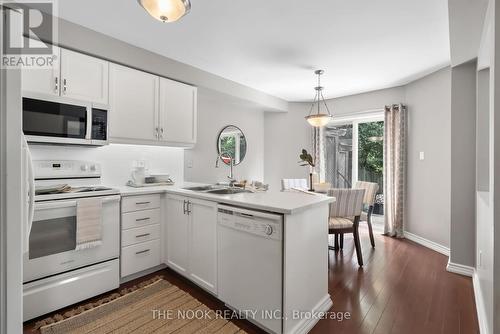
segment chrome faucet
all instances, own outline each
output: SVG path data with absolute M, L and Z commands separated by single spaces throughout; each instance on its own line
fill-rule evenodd
M 219 168 L 219 162 L 221 159 L 222 158 L 228 158 L 230 161 L 230 172 L 228 176 L 229 182 L 229 184 L 232 188 L 236 182 L 236 181 L 233 176 L 234 160 L 234 159 L 229 153 L 221 152 L 217 157 L 217 159 L 215 165 L 216 168 Z

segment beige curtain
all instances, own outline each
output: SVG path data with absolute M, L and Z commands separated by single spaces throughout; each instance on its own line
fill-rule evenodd
M 315 162 L 315 166 L 314 170 L 315 176 L 315 182 L 324 182 L 325 180 L 326 167 L 325 152 L 325 141 L 324 128 L 312 127 L 312 155 Z
M 387 235 L 404 238 L 403 232 L 403 228 L 405 213 L 406 178 L 406 164 L 407 114 L 406 107 L 400 104 L 385 107 L 384 157 L 384 200 L 385 222 L 384 232 Z

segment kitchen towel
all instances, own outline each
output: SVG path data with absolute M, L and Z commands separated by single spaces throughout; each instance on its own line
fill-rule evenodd
M 77 221 L 76 242 L 76 246 L 75 250 L 79 250 L 86 249 L 98 246 L 102 244 L 101 226 L 102 224 L 102 200 L 99 198 L 86 198 L 84 199 L 79 199 L 77 203 Z

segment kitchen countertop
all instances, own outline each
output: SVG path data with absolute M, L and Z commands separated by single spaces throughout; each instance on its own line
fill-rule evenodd
M 226 194 L 228 195 L 213 194 L 183 189 L 185 187 L 199 186 L 204 184 L 187 182 L 170 186 L 164 186 L 144 187 L 138 188 L 126 186 L 114 187 L 119 189 L 122 196 L 128 196 L 161 193 L 165 193 L 174 194 L 232 205 L 248 208 L 261 210 L 285 214 L 294 214 L 318 205 L 334 202 L 334 198 L 319 194 L 308 194 L 299 192 L 289 191 L 284 192 L 278 191 L 273 191 L 250 193 Z

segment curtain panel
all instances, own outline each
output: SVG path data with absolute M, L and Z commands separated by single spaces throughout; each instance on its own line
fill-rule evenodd
M 325 140 L 325 132 L 323 127 L 317 128 L 319 127 L 312 127 L 312 150 L 313 148 L 312 155 L 315 163 L 314 174 L 314 182 L 325 182 L 326 170 L 326 163 Z
M 385 222 L 384 231 L 386 235 L 402 238 L 404 236 L 403 231 L 405 212 L 406 184 L 407 128 L 407 111 L 405 106 L 401 104 L 396 104 L 389 106 L 385 106 L 384 156 L 384 192 Z

